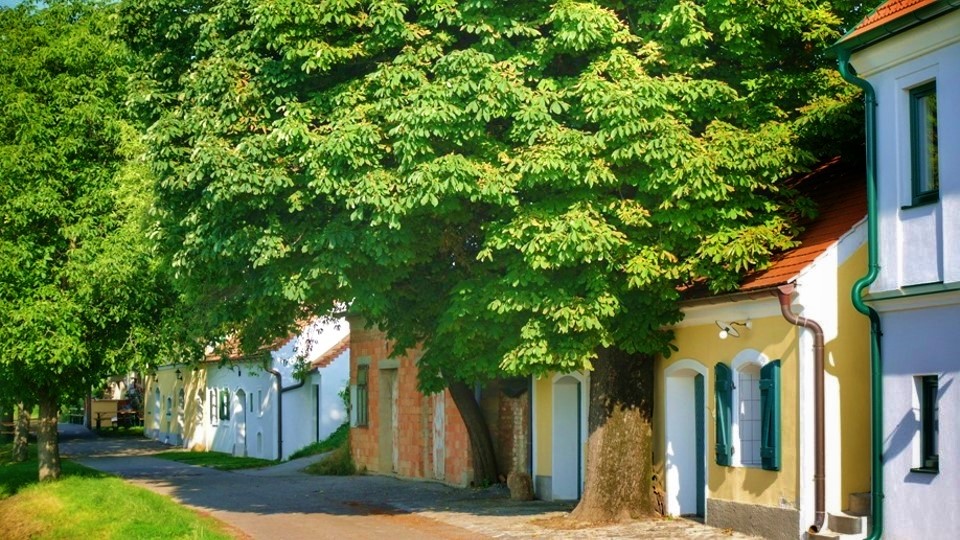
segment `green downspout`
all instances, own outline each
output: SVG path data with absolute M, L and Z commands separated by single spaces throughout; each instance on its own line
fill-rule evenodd
M 879 273 L 878 254 L 878 240 L 876 166 L 876 94 L 869 82 L 857 76 L 849 62 L 851 50 L 839 49 L 839 70 L 844 80 L 861 88 L 864 92 L 865 108 L 868 248 L 868 273 L 855 283 L 852 290 L 852 301 L 855 308 L 861 313 L 869 317 L 871 330 L 870 334 L 871 408 L 871 464 L 872 476 L 871 503 L 872 525 L 868 540 L 879 540 L 883 535 L 883 465 L 882 461 L 883 417 L 882 367 L 880 342 L 881 332 L 880 320 L 877 312 L 863 301 L 863 293 L 876 279 Z

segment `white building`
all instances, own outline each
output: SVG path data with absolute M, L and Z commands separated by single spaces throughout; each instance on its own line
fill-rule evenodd
M 874 385 L 875 398 L 882 395 L 882 430 L 874 452 L 882 466 L 882 481 L 874 474 L 875 511 L 882 500 L 881 532 L 884 538 L 953 538 L 960 522 L 960 444 L 960 391 L 957 381 L 960 370 L 957 336 L 960 332 L 960 8 L 957 1 L 888 0 L 838 43 L 842 71 L 851 66 L 845 77 L 865 89 L 868 109 L 867 142 L 876 157 L 867 169 L 876 173 L 876 200 L 871 215 L 876 234 L 872 246 L 879 269 L 865 297 L 866 304 L 879 315 L 879 348 L 875 353 L 881 366 L 882 380 Z
M 286 459 L 297 450 L 327 437 L 347 420 L 347 416 L 340 393 L 346 387 L 349 376 L 349 325 L 345 320 L 329 321 L 314 320 L 303 328 L 299 334 L 278 342 L 269 351 L 269 362 L 265 362 L 264 355 L 230 359 L 224 363 L 218 358 L 210 358 L 194 370 L 181 364 L 161 367 L 155 377 L 148 379 L 145 428 L 147 435 L 167 443 L 193 449 L 202 449 L 268 459 Z M 307 373 L 300 381 L 294 375 L 299 367 Z M 282 438 L 278 436 L 282 424 Z

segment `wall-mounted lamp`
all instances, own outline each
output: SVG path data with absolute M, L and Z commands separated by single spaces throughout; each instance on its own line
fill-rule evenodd
M 242 376 L 242 372 L 240 366 L 237 366 L 237 372 L 238 376 Z
M 725 339 L 729 336 L 735 337 L 740 337 L 740 332 L 735 327 L 739 326 L 749 330 L 752 329 L 752 321 L 748 319 L 744 322 L 727 322 L 719 320 L 715 321 L 716 325 L 720 328 L 719 337 L 721 339 Z
M 175 372 L 176 378 L 178 381 L 182 381 L 183 379 L 182 373 L 180 369 L 178 367 Z

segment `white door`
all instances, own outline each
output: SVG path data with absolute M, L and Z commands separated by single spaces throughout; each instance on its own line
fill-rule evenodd
M 556 500 L 574 500 L 579 499 L 583 482 L 581 469 L 583 445 L 581 416 L 582 412 L 581 393 L 581 383 L 576 377 L 565 376 L 555 381 L 553 388 L 553 431 L 552 456 L 553 460 L 552 471 L 552 498 Z
M 667 514 L 675 516 L 686 515 L 705 516 L 705 490 L 706 484 L 704 376 L 693 369 L 683 368 L 671 370 L 665 377 L 665 429 L 666 449 L 665 480 Z

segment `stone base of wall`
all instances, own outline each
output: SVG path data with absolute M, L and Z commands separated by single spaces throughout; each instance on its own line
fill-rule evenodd
M 552 500 L 552 476 L 537 475 L 534 479 L 534 492 L 537 499 L 544 500 Z
M 170 445 L 175 446 L 182 446 L 182 438 L 181 434 L 177 433 L 170 433 L 158 431 L 156 439 L 160 442 Z
M 795 540 L 800 536 L 799 511 L 791 508 L 780 508 L 714 499 L 708 499 L 706 524 L 719 528 L 729 528 L 747 534 L 774 540 Z

